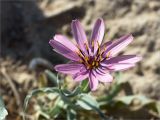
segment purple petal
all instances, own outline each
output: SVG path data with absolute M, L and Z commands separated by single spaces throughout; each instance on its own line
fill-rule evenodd
M 97 79 L 101 82 L 112 82 L 113 78 L 109 73 L 109 71 L 107 71 L 107 69 L 104 70 L 100 67 L 98 68 L 94 71 L 93 72 Z
M 98 43 L 100 45 L 103 39 L 105 30 L 105 27 L 103 19 L 102 20 L 101 18 L 97 20 L 94 26 L 91 37 L 90 42 L 90 46 L 93 50 L 94 49 L 94 53 L 97 52 L 98 47 Z M 91 47 L 93 47 L 92 44 L 94 43 L 94 48 Z
M 95 70 L 96 74 L 102 75 L 106 73 L 106 71 L 100 68 L 100 67 L 96 69 Z
M 130 43 L 132 42 L 133 38 L 133 36 L 131 35 L 125 35 L 127 36 L 123 36 L 117 40 L 113 41 L 113 42 L 107 49 L 103 56 L 104 58 L 108 53 L 109 51 L 110 53 L 110 55 L 113 56 L 123 49 L 125 47 Z
M 113 57 L 108 60 L 103 61 L 107 64 L 121 63 L 132 63 L 130 64 L 138 62 L 142 59 L 142 57 L 135 55 L 123 55 L 121 56 Z
M 97 89 L 98 85 L 98 81 L 95 76 L 92 72 L 90 72 L 89 77 L 89 84 L 92 91 L 95 91 Z
M 63 64 L 57 65 L 54 67 L 56 71 L 61 73 L 68 74 L 74 74 L 80 71 L 80 69 L 81 69 L 85 66 L 83 64 L 71 63 L 69 64 Z
M 114 41 L 107 41 L 109 42 L 105 42 L 102 46 L 101 44 L 101 50 L 104 50 L 110 46 L 113 42 Z
M 118 64 L 115 64 L 107 65 L 107 69 L 109 69 L 111 71 L 121 71 L 126 70 L 130 68 L 135 66 L 135 64 L 129 64 L 122 63 Z
M 85 68 L 82 70 L 81 68 L 81 71 L 77 73 L 74 75 L 73 74 L 73 79 L 76 81 L 81 81 L 87 78 L 88 76 L 88 71 L 86 70 L 84 70 Z
M 97 79 L 101 82 L 107 83 L 108 82 L 112 82 L 113 78 L 109 73 L 107 73 L 103 75 L 97 75 Z
M 67 39 L 57 39 L 60 38 L 64 38 L 61 36 L 62 37 L 56 36 L 55 35 L 54 40 L 50 40 L 49 43 L 55 50 L 57 52 L 69 59 L 70 59 L 74 61 L 79 61 L 80 59 L 80 58 L 76 52 L 76 48 L 74 47 L 74 43 L 73 45 L 70 41 L 70 43 L 67 41 L 64 41 Z M 68 42 L 67 46 L 68 45 L 67 47 L 65 44 L 66 42 Z
M 58 34 L 54 36 L 54 40 L 55 40 L 60 43 L 67 47 L 73 51 L 77 52 L 78 50 L 78 48 L 65 36 L 59 34 L 58 36 Z
M 88 46 L 88 43 L 86 35 L 84 29 L 83 30 L 82 26 L 78 20 L 73 20 L 71 26 L 73 34 L 76 40 L 78 45 L 83 52 L 87 53 L 86 48 L 86 43 Z

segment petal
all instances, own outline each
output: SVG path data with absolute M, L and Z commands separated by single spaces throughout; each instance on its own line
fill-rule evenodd
M 80 24 L 79 20 L 73 20 L 71 24 L 71 28 L 74 36 L 78 45 L 83 52 L 87 53 L 86 46 L 87 44 L 88 46 L 88 43 L 86 35 L 84 29 L 83 29 L 81 24 Z
M 77 52 L 78 50 L 78 48 L 65 36 L 58 34 L 54 36 L 54 40 L 55 40 L 67 47 L 73 51 Z
M 101 82 L 112 82 L 113 78 L 109 73 L 110 72 L 106 70 L 108 69 L 103 69 L 100 67 L 96 69 L 95 72 L 93 71 L 97 79 Z
M 71 63 L 69 64 L 63 64 L 57 65 L 54 67 L 56 71 L 61 73 L 68 74 L 74 74 L 80 71 L 80 69 L 84 67 L 84 65 L 83 64 Z
M 77 53 L 74 52 L 76 51 L 72 51 L 69 47 L 72 47 L 70 46 L 66 46 L 62 41 L 60 42 L 56 40 L 50 40 L 49 43 L 55 50 L 55 51 L 69 59 L 73 60 L 74 61 L 79 61 L 80 59 L 80 58 Z
M 109 73 L 107 73 L 103 75 L 97 75 L 97 79 L 101 82 L 108 83 L 108 82 L 112 82 L 113 78 Z
M 130 68 L 135 66 L 135 64 L 129 64 L 122 63 L 118 64 L 115 64 L 107 65 L 107 69 L 109 69 L 111 71 L 121 71 L 126 70 Z
M 81 81 L 87 78 L 88 76 L 88 71 L 85 70 L 85 71 L 82 70 L 79 72 L 74 75 L 73 74 L 73 79 L 76 81 Z
M 121 56 L 113 57 L 108 60 L 103 61 L 107 64 L 121 63 L 131 63 L 132 64 L 138 62 L 142 59 L 142 57 L 135 55 L 123 55 Z
M 95 69 L 96 74 L 102 75 L 108 72 L 106 71 L 99 67 L 100 68 Z
M 107 52 L 110 52 L 110 55 L 113 56 L 123 49 L 125 47 L 130 43 L 132 42 L 133 38 L 133 36 L 131 35 L 125 35 L 127 36 L 123 36 L 117 40 L 113 41 L 113 42 L 107 49 L 103 56 L 103 57 L 107 56 L 105 55 L 109 53 Z
M 105 30 L 105 27 L 103 19 L 99 18 L 96 22 L 93 29 L 90 41 L 90 46 L 91 48 L 94 47 L 94 53 L 97 52 L 98 47 L 101 43 L 103 39 Z M 91 45 L 94 43 L 94 46 Z
M 93 92 L 94 91 L 97 89 L 98 85 L 98 81 L 92 72 L 90 72 L 89 77 L 89 82 L 90 88 Z
M 114 41 L 108 41 L 110 42 L 105 42 L 102 46 L 101 44 L 101 49 L 102 51 L 109 47 L 113 42 Z

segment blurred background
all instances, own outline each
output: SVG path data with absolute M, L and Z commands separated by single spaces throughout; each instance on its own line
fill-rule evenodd
M 134 68 L 127 71 L 123 72 L 122 77 L 123 81 L 128 81 L 131 88 L 129 94 L 142 94 L 157 101 L 160 100 L 160 0 L 0 0 L 0 17 L 1 21 L 0 26 L 0 34 L 1 38 L 0 49 L 0 93 L 4 101 L 9 114 L 7 118 L 9 120 L 21 120 L 20 112 L 22 109 L 23 101 L 27 93 L 31 90 L 40 86 L 38 81 L 39 73 L 43 72 L 46 68 L 56 72 L 52 69 L 54 65 L 61 63 L 67 63 L 66 59 L 52 51 L 52 49 L 48 43 L 49 41 L 56 33 L 63 34 L 69 37 L 71 41 L 73 40 L 71 32 L 70 24 L 73 19 L 80 19 L 89 37 L 94 23 L 97 18 L 102 17 L 105 22 L 106 28 L 104 41 L 111 40 L 130 33 L 134 35 L 134 41 L 119 54 L 137 54 L 143 56 L 143 60 Z M 119 118 L 127 118 L 125 114 L 116 114 L 112 117 Z M 146 115 L 141 115 L 141 118 L 148 119 L 153 119 L 152 115 L 144 114 Z M 53 86 L 49 81 L 46 86 Z

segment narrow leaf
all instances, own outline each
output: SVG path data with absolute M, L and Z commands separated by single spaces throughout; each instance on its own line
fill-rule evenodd
M 59 90 L 56 88 L 51 87 L 53 88 L 48 87 L 50 88 L 42 88 L 31 91 L 31 93 L 27 95 L 24 101 L 24 113 L 26 111 L 28 104 L 28 103 L 31 98 L 32 97 L 40 93 L 59 93 Z
M 45 74 L 47 75 L 49 79 L 53 84 L 57 85 L 57 77 L 54 73 L 49 70 L 45 70 Z
M 99 106 L 96 100 L 95 101 L 95 97 L 94 99 L 91 95 L 87 94 L 82 94 L 81 93 L 80 98 L 77 102 L 78 106 L 79 105 L 83 108 L 87 110 L 92 110 L 92 107 L 84 102 L 85 101 L 89 103 L 93 106 L 97 107 L 98 109 Z
M 67 120 L 77 120 L 76 117 L 76 111 L 72 109 L 68 109 L 70 110 L 67 110 Z

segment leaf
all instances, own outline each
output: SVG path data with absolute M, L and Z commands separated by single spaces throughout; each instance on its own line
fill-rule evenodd
M 83 109 L 88 110 L 92 110 L 92 108 L 84 102 L 82 100 L 78 100 L 77 103 L 77 105 L 81 106 Z
M 37 112 L 40 113 L 38 114 L 49 120 L 50 118 L 50 116 L 44 112 L 42 111 Z
M 76 111 L 72 109 L 68 109 L 70 110 L 67 110 L 67 120 L 76 120 Z
M 51 117 L 52 115 L 55 119 L 61 112 L 61 108 L 63 108 L 64 104 L 64 102 L 60 99 L 62 98 L 58 97 L 55 102 L 54 105 L 54 106 L 49 113 Z
M 72 91 L 66 90 L 68 89 L 62 89 L 64 90 L 60 89 L 60 90 L 63 95 L 67 97 L 73 97 L 79 94 L 80 93 L 80 89 L 79 86 L 77 87 Z
M 50 87 L 48 88 L 42 88 L 31 91 L 31 93 L 27 95 L 24 101 L 24 113 L 26 111 L 28 103 L 31 98 L 32 97 L 40 93 L 59 93 L 59 90 L 57 88 L 53 88 L 52 86 L 52 88 Z
M 159 117 L 160 115 L 160 101 L 158 102 L 157 102 L 156 106 Z
M 1 95 L 0 97 L 0 120 L 4 120 L 8 114 L 7 110 L 6 109 L 3 101 Z
M 83 108 L 87 110 L 94 110 L 100 115 L 101 119 L 105 120 L 109 120 L 108 119 L 104 114 L 99 108 L 99 104 L 98 103 L 95 99 L 95 97 L 94 99 L 91 95 L 87 94 L 81 94 L 80 98 L 81 97 L 77 102 L 77 105 L 79 105 Z
M 120 102 L 124 104 L 130 106 L 128 105 L 132 105 L 131 104 L 134 100 L 138 100 L 139 102 L 139 104 L 138 104 L 136 109 L 135 110 L 139 109 L 143 107 L 145 107 L 149 110 L 151 110 L 155 112 L 156 113 L 152 115 L 156 115 L 155 114 L 158 116 L 159 116 L 158 118 L 160 118 L 160 107 L 160 102 L 158 101 L 156 101 L 152 99 L 146 97 L 142 95 L 135 95 L 131 96 L 127 96 L 115 99 L 116 101 L 115 100 L 116 103 Z M 136 106 L 135 104 L 134 108 Z
M 54 73 L 49 70 L 45 70 L 45 74 L 47 75 L 49 79 L 53 84 L 57 85 L 57 77 Z
M 90 105 L 86 104 L 86 102 L 91 104 L 91 105 L 97 107 L 98 109 L 99 106 L 96 100 L 95 101 L 95 97 L 94 99 L 91 95 L 87 94 L 82 94 L 81 93 L 80 98 L 81 99 L 77 100 L 77 105 L 79 105 L 83 108 L 87 110 L 92 110 L 93 107 L 90 106 Z M 84 101 L 85 101 L 85 102 L 84 103 Z
M 89 84 L 89 80 L 87 79 L 82 81 L 80 86 L 82 94 L 83 93 L 88 93 L 90 91 Z
M 118 80 L 110 87 L 109 92 L 108 94 L 97 99 L 97 102 L 98 100 L 100 107 L 101 105 L 110 104 L 119 93 L 122 89 L 124 89 L 123 85 L 124 86 L 127 86 L 128 88 L 128 83 L 129 85 L 128 81 L 118 82 Z M 117 78 L 120 74 L 119 72 L 117 75 Z M 126 91 L 129 92 L 131 91 Z
M 120 97 L 116 99 L 114 99 L 118 102 L 122 102 L 123 104 L 130 105 L 133 101 L 134 100 L 136 99 L 139 100 L 139 101 L 141 105 L 142 106 L 146 105 L 150 103 L 154 102 L 154 101 L 142 95 L 130 95 L 132 96 L 128 96 Z

